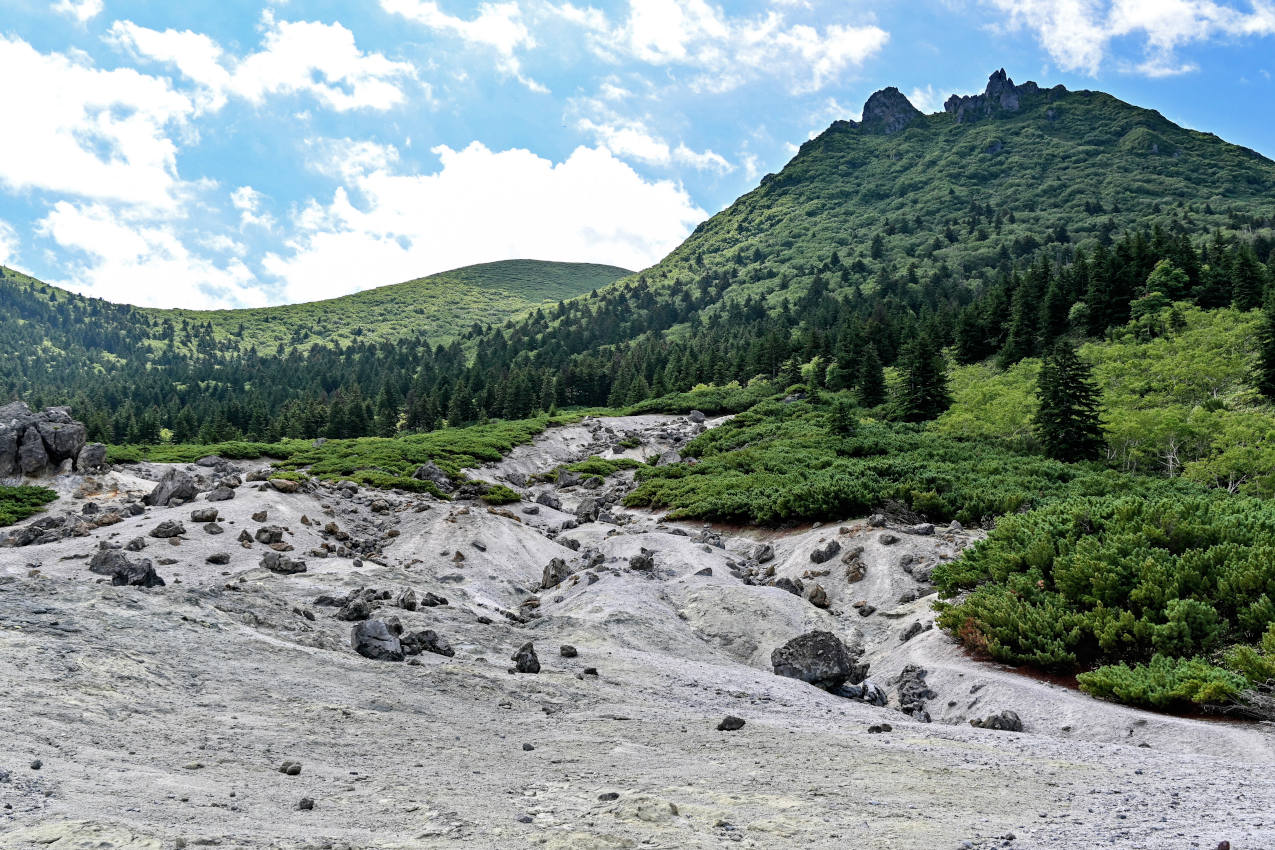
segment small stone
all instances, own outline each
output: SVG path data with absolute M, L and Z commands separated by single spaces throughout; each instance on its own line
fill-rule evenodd
M 532 744 L 528 743 L 522 743 L 522 751 L 528 752 L 532 751 L 536 748 Z
M 868 731 L 871 734 L 878 734 L 892 731 L 892 726 L 887 723 L 882 723 L 869 726 Z
M 35 770 L 40 770 L 42 767 L 42 760 L 37 759 L 30 762 L 30 769 Z
M 578 651 L 574 646 L 565 644 L 560 647 L 560 656 L 564 658 L 574 658 L 578 656 Z
M 618 800 L 620 795 L 616 792 L 604 792 L 599 794 L 597 798 L 600 801 L 608 802 Z
M 744 727 L 745 721 L 741 718 L 731 715 L 727 715 L 716 727 L 718 731 L 736 731 Z
M 191 511 L 191 521 L 197 523 L 211 523 L 216 521 L 219 516 L 219 511 L 215 508 L 201 508 Z
M 264 510 L 253 513 L 250 518 L 255 522 L 262 523 L 266 521 L 268 517 L 268 512 L 265 510 Z
M 214 535 L 218 535 L 224 533 L 224 528 L 216 522 L 210 522 L 204 526 L 204 530 L 207 534 Z
M 541 667 L 535 652 L 533 642 L 529 641 L 519 648 L 510 659 L 514 661 L 517 672 L 535 674 L 540 672 Z
M 221 552 L 223 553 L 215 553 L 209 556 L 206 560 L 207 563 L 215 565 L 227 565 L 230 561 L 230 555 L 227 553 Z
M 296 809 L 302 811 L 309 811 L 314 809 L 315 803 L 313 799 L 308 797 L 304 797 L 299 800 Z

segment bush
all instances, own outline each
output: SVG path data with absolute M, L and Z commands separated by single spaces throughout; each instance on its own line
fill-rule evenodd
M 46 505 L 58 499 L 56 492 L 47 488 L 24 485 L 22 486 L 0 486 L 0 526 L 11 525 L 37 513 Z
M 497 484 L 488 488 L 480 498 L 489 505 L 502 505 L 520 501 L 521 497 L 518 493 L 507 486 L 502 484 Z
M 1247 684 L 1244 678 L 1198 658 L 1172 658 L 1157 654 L 1148 663 L 1132 666 L 1122 663 L 1105 666 L 1077 676 L 1081 689 L 1095 696 L 1132 705 L 1156 709 L 1179 709 L 1206 704 L 1221 705 L 1234 702 Z

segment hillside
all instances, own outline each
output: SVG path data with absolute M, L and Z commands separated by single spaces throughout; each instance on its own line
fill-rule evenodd
M 1127 322 L 1156 262 L 1169 259 L 1185 276 L 1166 297 L 1208 307 L 1257 307 L 1275 255 L 1275 162 L 1209 135 L 1179 128 L 1156 113 L 1095 93 L 1015 84 L 1001 71 L 993 75 L 984 95 L 950 100 L 946 112 L 922 116 L 894 89 L 872 95 L 861 123 L 839 121 L 806 145 L 782 171 L 697 228 L 687 241 L 654 267 L 509 325 L 468 336 L 464 348 L 430 350 L 403 338 L 393 347 L 368 345 L 366 336 L 340 350 L 303 347 L 336 322 L 304 308 L 282 308 L 295 318 L 298 346 L 248 351 L 232 343 L 239 319 L 220 317 L 179 336 L 172 351 L 147 343 L 145 380 L 117 379 L 113 362 L 134 336 L 94 327 L 95 347 L 64 363 L 21 362 L 4 375 L 9 393 L 36 394 L 36 402 L 74 401 L 97 433 L 116 442 L 147 441 L 167 428 L 189 440 L 196 422 L 205 437 L 357 436 L 377 420 L 377 434 L 463 424 L 489 417 L 520 418 L 557 406 L 624 405 L 709 383 L 793 376 L 799 364 L 819 362 L 818 379 L 832 389 L 861 389 L 863 372 L 891 366 L 911 339 L 954 348 L 962 363 L 997 355 L 1004 365 L 1034 355 L 1066 332 L 1096 337 Z M 84 329 L 83 318 L 53 318 L 45 312 L 28 320 L 53 326 L 53 347 L 66 328 Z M 279 339 L 264 319 L 244 326 L 256 339 Z M 154 341 L 159 325 L 148 315 L 146 338 Z M 39 334 L 18 335 L 28 348 Z M 373 294 L 358 309 L 372 312 Z
M 285 348 L 390 341 L 420 335 L 434 342 L 445 341 L 470 330 L 473 325 L 500 324 L 512 316 L 602 287 L 630 273 L 618 267 L 591 264 L 512 260 L 475 265 L 321 301 L 262 308 L 218 310 L 161 309 L 110 305 L 50 286 L 10 269 L 0 269 L 0 304 L 26 312 L 40 311 L 37 299 L 48 305 L 73 303 L 80 313 L 106 319 L 136 339 L 162 349 L 171 341 L 177 350 L 194 353 L 210 336 L 214 343 L 268 351 L 282 344 Z

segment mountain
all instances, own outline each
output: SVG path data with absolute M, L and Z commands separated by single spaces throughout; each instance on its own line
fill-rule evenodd
M 32 403 L 72 402 L 97 436 L 115 442 L 153 439 L 165 427 L 181 438 L 336 436 L 418 430 L 494 417 L 519 418 L 553 406 L 631 404 L 704 383 L 748 382 L 759 376 L 793 384 L 813 367 L 815 381 L 835 390 L 854 389 L 867 404 L 877 403 L 880 366 L 890 366 L 913 340 L 951 349 L 962 363 L 996 356 L 1003 366 L 1039 354 L 1060 335 L 1100 336 L 1146 308 L 1147 278 L 1166 261 L 1162 299 L 1250 309 L 1261 302 L 1275 252 L 1275 162 L 1102 93 L 1014 83 L 1003 70 L 992 75 L 982 95 L 950 98 L 943 113 L 923 115 L 893 87 L 871 95 L 859 122 L 838 121 L 805 145 L 785 168 L 703 224 L 678 248 L 652 268 L 491 330 L 466 332 L 462 345 L 426 346 L 419 337 L 370 346 L 368 336 L 337 347 L 317 342 L 334 321 L 323 308 L 275 308 L 296 317 L 285 342 L 268 321 L 234 312 L 187 327 L 168 348 L 163 323 L 144 313 L 146 350 L 132 348 L 135 326 L 83 321 L 94 313 L 20 312 L 30 327 L 14 336 L 29 352 L 46 333 L 57 350 L 66 336 L 85 339 L 76 357 L 10 357 L 0 373 L 10 394 L 34 395 Z M 247 337 L 276 343 L 248 350 L 233 338 L 243 320 Z
M 372 342 L 387 341 L 420 335 L 434 342 L 444 341 L 471 329 L 474 324 L 500 324 L 515 315 L 608 285 L 631 272 L 614 266 L 522 260 L 512 260 L 475 265 L 321 301 L 262 308 L 213 310 L 162 309 L 112 305 L 55 288 L 9 269 L 0 269 L 0 304 L 10 316 L 14 309 L 34 313 L 41 309 L 39 302 L 68 304 L 154 346 L 166 346 L 170 339 L 180 351 L 194 351 L 208 336 L 217 344 L 231 343 L 241 348 L 274 349 L 279 345 L 305 348 L 315 343 L 347 345 L 355 341 Z

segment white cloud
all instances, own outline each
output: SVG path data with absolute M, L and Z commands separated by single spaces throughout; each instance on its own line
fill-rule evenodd
M 261 203 L 265 196 L 250 186 L 241 186 L 233 191 L 230 196 L 233 208 L 240 211 L 240 224 L 242 229 L 251 226 L 258 226 L 268 230 L 274 227 L 275 221 L 269 213 L 262 212 Z
M 1033 31 L 1056 62 L 1066 70 L 1097 74 L 1116 39 L 1130 38 L 1142 41 L 1143 61 L 1123 64 L 1125 69 L 1150 76 L 1163 76 L 1194 71 L 1198 66 L 1176 59 L 1176 49 L 1192 43 L 1209 41 L 1219 38 L 1275 35 L 1275 4 L 1268 0 L 1250 0 L 1245 10 L 1210 0 L 985 0 L 1008 15 L 1008 27 Z
M 69 263 L 70 277 L 58 284 L 86 295 L 146 306 L 176 306 L 204 308 L 263 305 L 266 299 L 248 268 L 237 257 L 222 265 L 191 252 L 170 224 L 133 216 L 130 212 L 99 203 L 81 204 L 59 201 L 37 225 L 39 234 L 52 238 L 64 251 L 81 253 L 84 259 Z
M 80 23 L 85 23 L 100 14 L 103 9 L 103 0 L 60 0 L 52 7 L 55 11 L 73 18 Z
M 732 164 L 720 155 L 709 149 L 699 152 L 680 142 L 675 148 L 653 133 L 642 122 L 632 121 L 613 123 L 600 123 L 586 118 L 577 122 L 578 129 L 590 133 L 611 152 L 618 156 L 651 164 L 666 167 L 676 164 L 689 166 L 698 170 L 711 170 L 720 173 L 727 173 L 733 170 Z
M 173 89 L 166 80 L 127 69 L 101 70 L 60 53 L 41 54 L 22 39 L 0 37 L 0 78 L 12 82 L 0 87 L 0 113 L 21 123 L 0 133 L 0 183 L 18 191 L 34 189 L 169 208 L 175 206 L 180 189 L 176 165 L 176 146 L 169 137 L 169 128 L 184 124 L 195 108 L 189 98 Z
M 16 232 L 12 226 L 0 219 L 0 265 L 9 266 L 18 256 L 19 240 Z
M 942 111 L 943 95 L 935 91 L 932 85 L 928 85 L 923 88 L 919 87 L 913 88 L 907 97 L 912 104 L 923 113 L 929 114 Z
M 517 79 L 533 91 L 547 93 L 547 88 L 523 74 L 517 52 L 521 49 L 530 49 L 536 46 L 535 40 L 522 18 L 522 10 L 517 2 L 482 3 L 475 18 L 469 20 L 447 14 L 433 0 L 381 0 L 380 5 L 387 13 L 399 15 L 421 24 L 434 31 L 450 34 L 468 44 L 490 49 L 497 54 L 501 70 Z
M 873 24 L 856 25 L 830 24 L 822 30 L 803 24 L 789 24 L 783 13 L 772 11 L 757 17 L 732 17 L 720 8 L 702 0 L 630 0 L 627 17 L 617 24 L 595 10 L 584 11 L 568 3 L 556 8 L 560 16 L 588 30 L 594 53 L 612 62 L 626 57 L 654 65 L 687 67 L 700 73 L 691 83 L 697 91 L 713 93 L 727 91 L 754 79 L 769 76 L 786 76 L 793 91 L 800 93 L 818 90 L 836 81 L 845 70 L 856 67 L 884 48 L 890 34 Z
M 260 104 L 269 95 L 307 93 L 338 112 L 359 109 L 386 110 L 405 101 L 402 80 L 415 78 L 415 68 L 410 63 L 394 61 L 379 53 L 365 53 L 358 48 L 353 33 L 339 23 L 276 21 L 268 10 L 262 17 L 264 32 L 261 50 L 239 58 L 229 56 L 217 42 L 201 33 L 168 29 L 162 32 L 142 27 L 130 21 L 116 21 L 109 32 L 116 43 L 140 57 L 172 65 L 201 88 L 200 108 L 214 111 L 221 108 L 232 95 Z
M 312 300 L 500 257 L 588 261 L 640 268 L 649 265 L 677 245 L 704 215 L 681 187 L 670 181 L 646 181 L 607 149 L 579 147 L 564 162 L 556 163 L 523 149 L 493 151 L 475 141 L 462 150 L 436 147 L 442 166 L 433 174 L 408 173 L 397 166 L 397 151 L 388 146 L 371 156 L 369 144 L 345 141 L 321 148 L 315 167 L 327 173 L 348 176 L 351 188 L 339 187 L 328 205 L 311 202 L 295 215 L 296 236 L 288 242 L 289 252 L 267 254 L 263 267 L 284 281 L 287 300 Z M 366 163 L 364 172 L 353 175 L 346 165 L 352 158 Z

